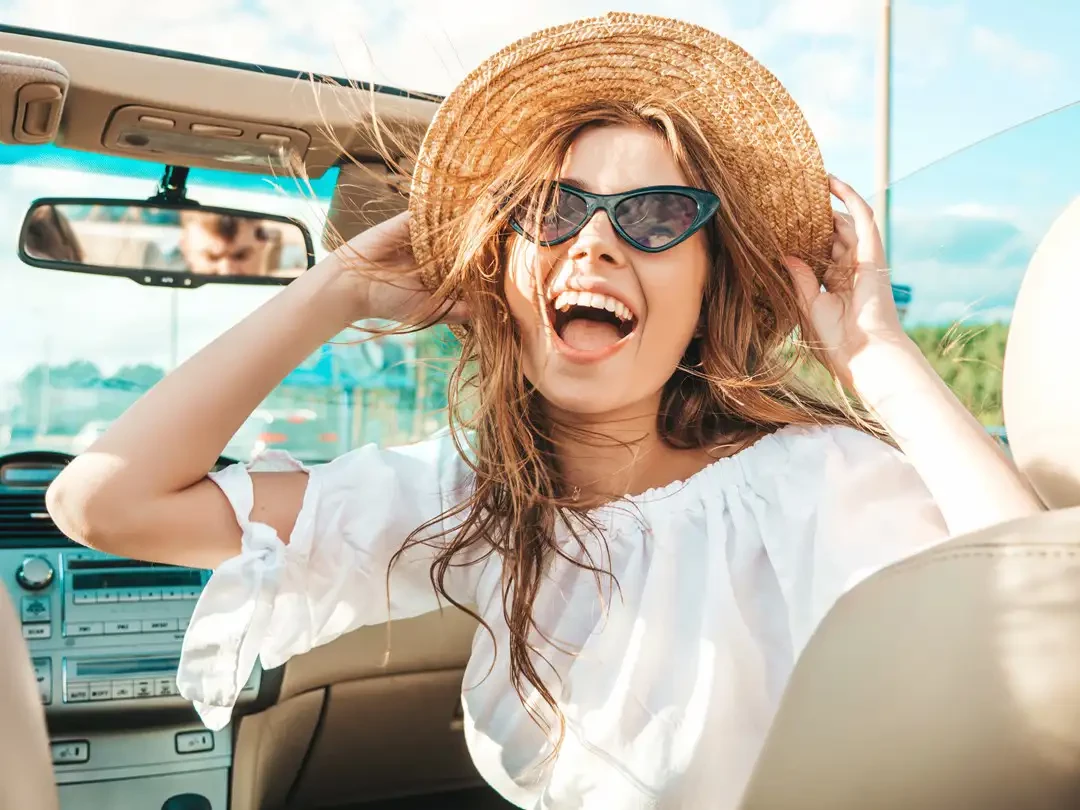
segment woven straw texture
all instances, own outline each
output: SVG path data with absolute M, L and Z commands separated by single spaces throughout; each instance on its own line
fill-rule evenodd
M 704 28 L 668 18 L 626 13 L 613 13 L 539 31 L 500 50 L 469 74 L 441 104 L 424 139 L 412 181 L 410 201 L 412 245 L 417 259 L 425 269 L 425 282 L 433 287 L 447 270 L 431 259 L 446 254 L 446 246 L 436 242 L 445 225 L 460 217 L 483 190 L 454 180 L 488 172 L 506 160 L 514 143 L 528 142 L 530 128 L 552 110 L 596 99 L 633 102 L 646 98 L 677 99 L 724 156 L 735 179 L 756 203 L 786 252 L 825 265 L 830 254 L 833 226 L 828 180 L 815 138 L 797 105 L 775 77 L 738 45 Z

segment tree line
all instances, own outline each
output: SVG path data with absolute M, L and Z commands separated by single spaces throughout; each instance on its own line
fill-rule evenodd
M 96 365 L 83 359 L 61 366 L 35 365 L 19 382 L 19 403 L 8 421 L 18 424 L 49 424 L 51 431 L 76 431 L 89 416 L 75 403 L 54 395 L 64 391 L 95 390 L 95 395 L 84 406 L 96 411 L 91 418 L 112 420 L 164 376 L 164 370 L 149 364 L 129 365 L 110 375 L 103 375 Z M 980 325 L 918 326 L 908 330 L 911 337 L 952 391 L 984 425 L 1002 425 L 1002 372 L 1008 327 L 1004 322 Z M 413 376 L 415 385 L 406 391 L 364 391 L 375 405 L 386 398 L 384 412 L 400 412 L 397 418 L 406 422 L 389 434 L 401 439 L 420 438 L 433 419 L 438 419 L 446 407 L 446 384 L 458 350 L 458 342 L 444 326 L 417 334 L 417 361 Z M 331 399 L 341 394 L 328 391 L 305 391 L 306 397 Z

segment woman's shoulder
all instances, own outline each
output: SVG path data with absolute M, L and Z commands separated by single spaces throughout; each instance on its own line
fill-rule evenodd
M 904 455 L 891 444 L 867 431 L 848 425 L 834 424 L 830 425 L 789 425 L 778 430 L 759 443 L 760 452 L 744 454 L 743 465 L 748 475 L 760 483 L 764 477 L 775 485 L 784 487 L 794 479 L 803 482 L 802 486 L 812 490 L 811 483 L 864 477 L 871 474 L 906 471 L 911 466 Z
M 828 457 L 843 458 L 854 461 L 870 458 L 902 458 L 902 454 L 892 445 L 867 430 L 844 424 L 827 424 L 823 425 L 790 425 L 777 430 L 772 436 L 778 447 L 789 454 L 793 461 L 803 461 L 809 463 L 817 463 Z

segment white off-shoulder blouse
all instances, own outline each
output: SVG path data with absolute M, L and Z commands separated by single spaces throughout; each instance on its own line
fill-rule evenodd
M 509 801 L 523 808 L 732 808 L 738 801 L 797 657 L 822 618 L 843 592 L 867 575 L 945 538 L 947 526 L 919 476 L 899 451 L 852 428 L 784 428 L 732 457 L 716 461 L 689 479 L 595 510 L 607 543 L 593 537 L 582 546 L 566 531 L 557 537 L 574 559 L 590 555 L 614 573 L 619 587 L 556 557 L 534 603 L 535 621 L 554 644 L 535 641 L 554 669 L 537 664 L 566 720 L 566 737 L 557 757 L 549 758 L 550 743 L 528 714 L 510 680 L 498 557 L 450 569 L 446 586 L 459 603 L 475 605 L 496 636 L 478 630 L 463 682 L 466 741 L 479 772 Z M 212 475 L 232 504 L 243 532 L 242 551 L 215 570 L 194 611 L 184 642 L 178 677 L 180 693 L 193 702 L 208 728 L 222 729 L 257 659 L 268 669 L 363 625 L 410 617 L 444 606 L 429 583 L 432 548 L 417 545 L 400 559 L 387 586 L 387 565 L 410 532 L 465 496 L 470 474 L 448 435 L 405 448 L 362 447 L 329 463 L 305 467 L 279 451 Z M 249 520 L 253 499 L 249 470 L 308 469 L 309 479 L 302 508 L 287 545 L 268 526 Z M 537 698 L 531 704 L 554 721 Z

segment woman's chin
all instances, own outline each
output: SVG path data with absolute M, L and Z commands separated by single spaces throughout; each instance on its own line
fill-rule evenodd
M 549 375 L 534 386 L 552 412 L 583 417 L 595 417 L 622 412 L 642 399 L 641 393 L 627 390 L 627 379 L 625 375 L 614 376 L 600 375 L 593 379 L 584 379 L 578 376 Z

